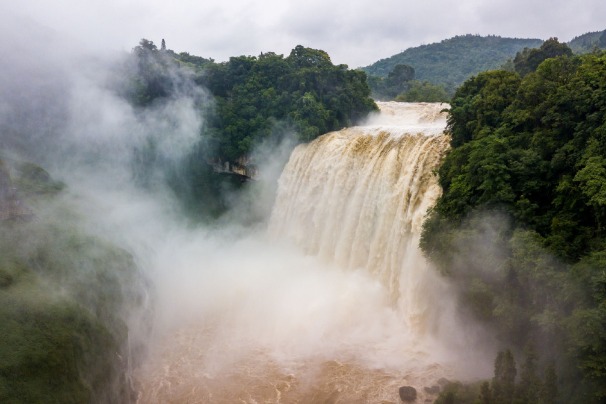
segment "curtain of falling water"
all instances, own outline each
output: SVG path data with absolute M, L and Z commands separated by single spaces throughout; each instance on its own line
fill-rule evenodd
M 421 286 L 426 266 L 418 247 L 420 230 L 428 208 L 432 206 L 441 192 L 434 172 L 449 144 L 449 138 L 444 133 L 444 115 L 440 113 L 443 106 L 439 104 L 410 104 L 384 103 L 380 105 L 387 116 L 383 124 L 355 127 L 327 134 L 308 144 L 301 145 L 294 150 L 279 182 L 279 191 L 270 222 L 270 232 L 274 237 L 291 239 L 308 254 L 315 255 L 344 268 L 367 270 L 382 282 L 389 291 L 391 301 L 400 305 L 404 319 L 412 325 L 419 322 L 428 295 Z

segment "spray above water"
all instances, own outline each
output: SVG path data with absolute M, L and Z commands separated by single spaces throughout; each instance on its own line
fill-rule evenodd
M 367 131 L 388 130 L 391 136 L 407 134 L 442 135 L 446 126 L 446 122 L 447 116 L 446 111 L 450 108 L 448 104 L 442 103 L 416 103 L 394 102 L 379 102 L 380 112 L 371 115 L 363 126 Z
M 446 105 L 381 103 L 381 110 L 389 113 L 387 126 L 380 123 L 381 115 L 368 125 L 327 134 L 295 149 L 282 174 L 267 234 L 241 234 L 225 229 L 218 234 L 192 230 L 186 235 L 175 238 L 156 250 L 155 281 L 158 290 L 157 335 L 147 362 L 138 372 L 141 402 L 272 402 L 277 403 L 398 401 L 398 387 L 405 384 L 417 387 L 420 399 L 435 397 L 422 389 L 454 371 L 453 363 L 461 358 L 451 354 L 453 346 L 461 348 L 450 292 L 418 251 L 419 234 L 425 213 L 441 193 L 433 172 L 448 147 L 443 109 Z M 395 124 L 401 116 L 412 125 Z M 447 334 L 450 346 L 440 339 Z
M 194 82 L 192 75 L 168 69 L 173 93 L 142 109 L 128 104 L 120 90 L 137 71 L 137 65 L 127 54 L 108 55 L 109 60 L 76 45 L 65 46 L 67 39 L 27 25 L 27 21 L 11 18 L 0 25 L 4 37 L 13 39 L 9 47 L 0 48 L 0 63 L 5 73 L 0 79 L 0 142 L 3 160 L 31 161 L 44 167 L 67 186 L 51 202 L 39 204 L 37 212 L 94 238 L 95 251 L 98 243 L 118 247 L 144 275 L 118 282 L 132 301 L 114 325 L 127 333 L 124 372 L 134 383 L 140 403 L 200 402 L 233 403 L 397 402 L 400 385 L 416 386 L 421 401 L 435 397 L 423 390 L 444 376 L 459 375 L 468 335 L 463 336 L 448 289 L 418 251 L 419 232 L 426 212 L 440 194 L 433 172 L 448 146 L 441 104 L 380 103 L 381 111 L 363 126 L 330 133 L 296 149 L 284 170 L 268 229 L 242 228 L 238 209 L 254 210 L 265 216 L 265 195 L 239 200 L 230 216 L 212 229 L 190 225 L 167 184 L 193 148 L 204 145 L 204 111 L 213 109 L 211 97 Z M 258 159 L 267 162 L 279 154 L 274 150 Z M 100 267 L 109 265 L 95 256 L 87 257 Z M 69 233 L 65 237 L 76 251 L 79 247 Z M 109 387 L 107 396 L 124 397 L 129 393 L 114 394 Z M 147 356 L 139 355 L 141 345 L 148 347 Z M 465 356 L 464 365 L 474 364 L 472 356 Z

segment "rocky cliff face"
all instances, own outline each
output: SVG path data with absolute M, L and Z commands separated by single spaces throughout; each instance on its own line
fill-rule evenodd
M 239 176 L 243 177 L 243 179 L 256 179 L 258 172 L 257 166 L 251 161 L 249 157 L 241 157 L 234 161 L 225 161 L 217 160 L 212 162 L 211 164 L 215 172 L 220 173 L 235 174 Z

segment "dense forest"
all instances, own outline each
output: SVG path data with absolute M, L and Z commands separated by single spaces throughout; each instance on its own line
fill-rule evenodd
M 588 53 L 593 51 L 597 49 L 606 49 L 606 30 L 602 31 L 589 32 L 578 36 L 572 39 L 568 44 L 572 51 L 577 54 Z
M 217 167 L 229 166 L 246 176 L 254 173 L 256 163 L 251 156 L 252 150 L 262 144 L 276 146 L 286 138 L 295 137 L 295 141 L 309 141 L 327 132 L 353 125 L 378 108 L 370 96 L 365 72 L 348 69 L 346 65 L 333 65 L 327 52 L 297 45 L 287 57 L 270 52 L 254 56 L 238 56 L 221 63 L 184 53 L 176 53 L 166 48 L 164 39 L 159 49 L 152 41 L 142 39 L 133 52 L 135 68 L 129 70 L 121 87 L 122 95 L 137 108 L 145 109 L 176 95 L 185 94 L 196 100 L 200 113 L 206 120 L 197 146 L 190 154 L 184 166 L 172 171 L 170 183 L 191 213 L 203 216 L 216 216 L 224 212 L 228 204 L 223 195 L 233 192 L 245 177 L 217 174 Z M 138 151 L 140 165 L 135 170 L 145 184 L 150 164 L 156 165 L 162 157 L 157 153 L 155 145 L 149 145 L 147 149 Z M 202 209 L 198 202 L 203 195 L 208 200 Z
M 524 48 L 531 48 L 538 47 L 543 41 L 539 39 L 528 39 L 506 38 L 495 36 L 462 35 L 431 44 L 410 48 L 400 53 L 378 61 L 371 65 L 363 68 L 368 75 L 385 78 L 392 72 L 397 65 L 408 65 L 414 69 L 416 80 L 442 86 L 450 94 L 468 78 L 483 71 L 498 68 L 509 59 L 514 57 L 516 53 Z
M 467 80 L 456 92 L 452 100 L 448 124 L 452 147 L 438 171 L 443 194 L 425 224 L 421 245 L 425 253 L 459 288 L 463 310 L 494 330 L 502 350 L 495 362 L 495 379 L 480 386 L 471 395 L 465 386 L 456 386 L 442 395 L 440 402 L 529 403 L 543 402 L 580 403 L 603 402 L 606 395 L 606 166 L 606 54 L 598 52 L 573 57 L 569 47 L 552 38 L 537 49 L 520 51 L 514 60 L 515 71 L 496 70 L 483 72 Z M 520 364 L 516 378 L 516 361 Z
M 36 165 L 5 158 L 0 163 L 0 403 L 47 403 L 128 402 L 134 397 L 134 391 L 127 377 L 129 355 L 141 347 L 127 328 L 128 310 L 142 309 L 142 277 L 129 253 L 104 239 L 94 235 L 86 228 L 85 221 L 60 201 L 66 185 L 53 179 L 46 171 Z
M 210 146 L 214 157 L 233 162 L 249 154 L 254 146 L 273 136 L 285 136 L 288 128 L 302 141 L 309 141 L 324 133 L 352 125 L 377 108 L 371 98 L 364 72 L 349 69 L 346 65 L 333 65 L 329 56 L 325 51 L 296 46 L 287 57 L 270 52 L 254 56 L 231 57 L 227 62 L 220 63 L 183 53 L 177 54 L 163 47 L 159 49 L 150 41 L 143 39 L 133 52 L 137 60 L 137 69 L 128 86 L 126 95 L 136 106 L 145 107 L 160 99 L 169 97 L 180 90 L 188 79 L 211 94 L 216 105 L 205 112 L 209 114 L 205 135 L 209 140 L 206 146 Z
M 436 43 L 412 48 L 363 68 L 369 76 L 369 83 L 374 98 L 384 100 L 443 102 L 451 98 L 455 90 L 467 79 L 483 71 L 501 68 L 512 69 L 513 58 L 518 52 L 529 51 L 540 46 L 543 41 L 538 39 L 519 39 L 494 36 L 465 35 L 455 37 Z M 606 31 L 598 31 L 584 34 L 576 37 L 567 44 L 574 54 L 588 53 L 600 49 L 606 49 Z M 405 76 L 400 73 L 405 69 L 410 73 Z

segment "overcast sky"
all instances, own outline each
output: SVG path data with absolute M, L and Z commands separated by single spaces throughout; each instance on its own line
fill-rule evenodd
M 18 0 L 2 7 L 101 50 L 119 49 L 130 50 L 144 37 L 159 44 L 164 37 L 168 48 L 222 61 L 236 55 L 257 55 L 261 52 L 272 51 L 286 55 L 298 44 L 328 51 L 334 63 L 344 63 L 353 68 L 367 65 L 411 47 L 440 41 L 455 35 L 474 34 L 546 39 L 554 35 L 564 42 L 586 32 L 606 30 L 606 0 L 417 0 L 352 0 L 346 1 L 320 0 L 59 0 Z

